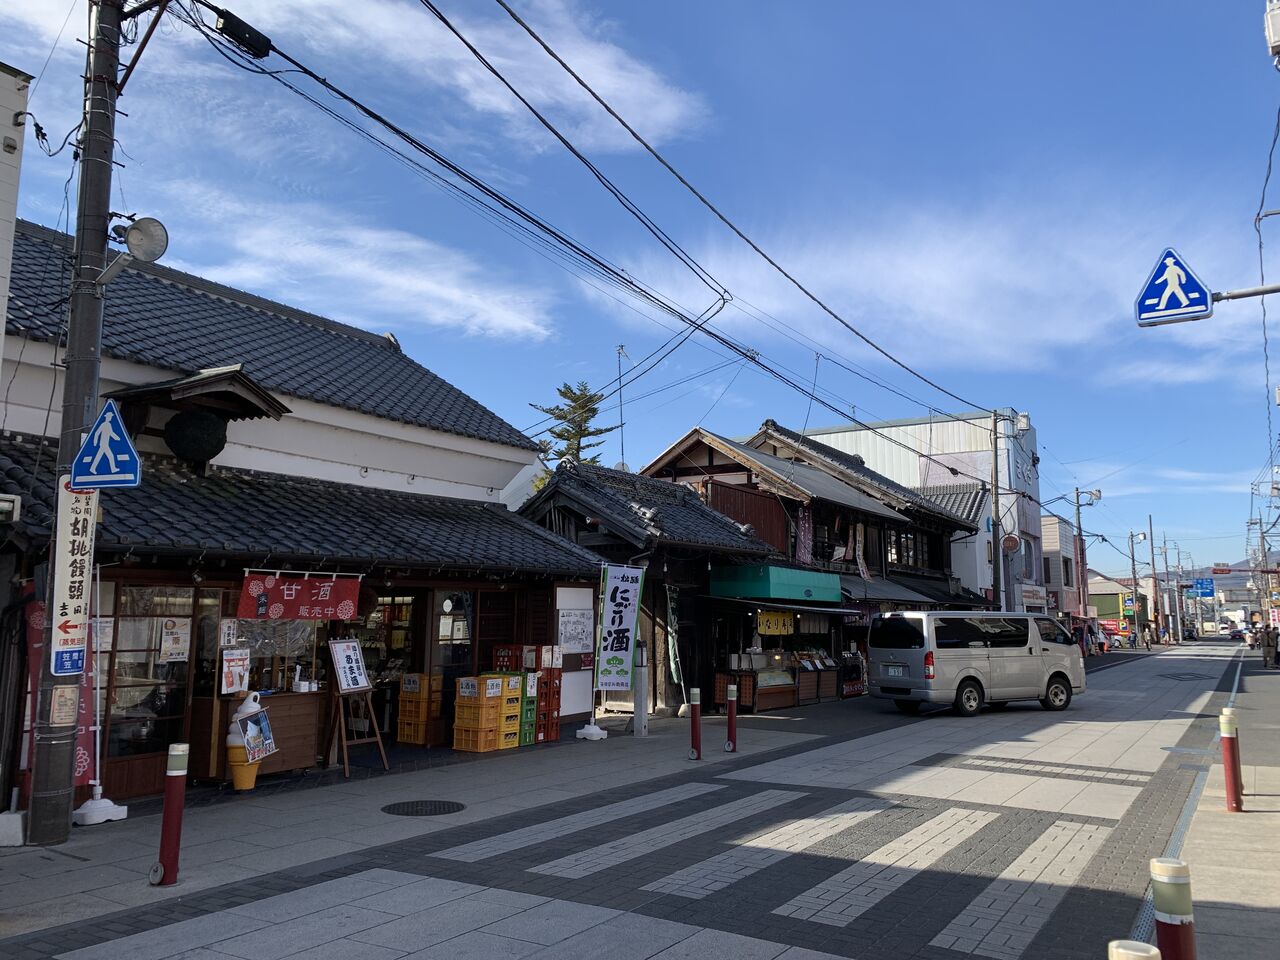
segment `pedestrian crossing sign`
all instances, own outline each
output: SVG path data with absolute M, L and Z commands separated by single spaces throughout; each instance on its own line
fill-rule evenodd
M 119 410 L 114 400 L 108 399 L 83 441 L 71 467 L 70 486 L 77 491 L 115 487 L 138 487 L 141 481 L 141 464 L 136 450 L 123 425 Z
M 1167 248 L 1157 262 L 1135 303 L 1135 313 L 1137 324 L 1144 327 L 1196 320 L 1211 317 L 1213 310 L 1212 292 L 1200 280 L 1177 252 L 1171 248 Z

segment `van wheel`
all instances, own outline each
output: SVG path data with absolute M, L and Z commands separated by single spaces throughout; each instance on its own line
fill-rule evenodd
M 1054 712 L 1065 710 L 1071 702 L 1072 694 L 1070 683 L 1063 677 L 1055 674 L 1050 680 L 1046 689 L 1046 696 L 1039 701 L 1043 708 Z
M 982 708 L 984 701 L 984 696 L 981 686 L 973 680 L 966 680 L 959 686 L 953 708 L 962 716 L 970 717 L 977 714 Z
M 920 712 L 921 704 L 919 701 L 909 700 L 893 700 L 894 704 L 898 711 L 908 715 L 915 715 Z

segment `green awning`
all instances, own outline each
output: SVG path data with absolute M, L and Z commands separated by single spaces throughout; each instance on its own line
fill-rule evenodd
M 839 576 L 832 573 L 769 565 L 755 566 L 732 566 L 712 567 L 710 593 L 715 597 L 787 600 L 800 600 L 841 603 L 843 599 Z

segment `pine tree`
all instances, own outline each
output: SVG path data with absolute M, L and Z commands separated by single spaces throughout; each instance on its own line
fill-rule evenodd
M 602 445 L 604 441 L 594 439 L 604 436 L 617 429 L 617 425 L 605 427 L 594 427 L 590 425 L 598 415 L 602 395 L 591 390 L 585 381 L 579 381 L 576 387 L 565 381 L 556 391 L 563 402 L 554 406 L 529 405 L 559 422 L 547 432 L 559 445 L 546 444 L 545 456 L 557 460 L 568 458 L 576 462 L 594 464 L 599 463 L 599 455 L 585 456 L 585 452 Z

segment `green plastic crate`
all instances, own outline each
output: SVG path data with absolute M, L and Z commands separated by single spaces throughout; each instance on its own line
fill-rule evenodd
M 526 746 L 535 744 L 535 732 L 536 728 L 532 726 L 521 728 L 519 736 L 519 746 Z

